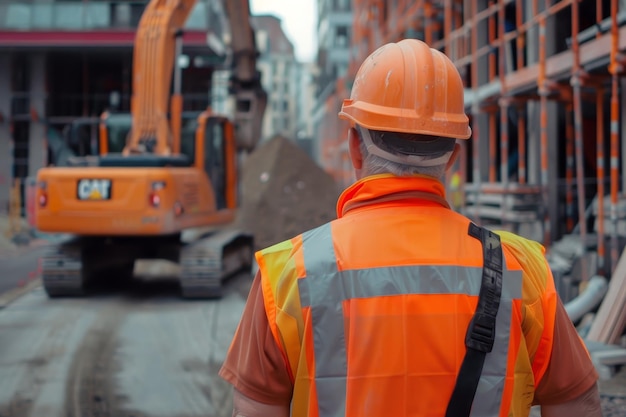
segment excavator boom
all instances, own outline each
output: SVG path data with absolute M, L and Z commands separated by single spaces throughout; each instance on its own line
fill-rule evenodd
M 261 135 L 262 122 L 267 102 L 267 94 L 261 84 L 261 75 L 257 67 L 258 50 L 256 46 L 254 31 L 250 21 L 250 9 L 248 0 L 223 0 L 222 2 L 230 23 L 232 62 L 232 75 L 230 81 L 230 92 L 234 97 L 236 102 L 234 120 L 237 144 L 240 149 L 250 151 L 256 146 Z
M 127 146 L 127 152 L 164 154 L 178 153 L 179 132 L 173 132 L 168 119 L 170 104 L 170 92 L 173 69 L 176 56 L 176 37 L 181 36 L 183 27 L 197 0 L 155 0 L 148 3 L 142 16 L 137 30 L 133 55 L 133 96 L 130 110 L 133 115 L 132 128 Z M 172 121 L 180 118 L 180 109 L 172 109 Z
M 179 48 L 182 29 L 197 0 L 155 0 L 148 4 L 141 19 L 136 35 L 133 62 L 133 94 L 132 105 L 133 123 L 125 153 L 153 153 L 162 155 L 180 152 L 180 121 L 182 110 L 182 98 L 179 91 L 170 92 L 173 69 Z M 261 135 L 261 128 L 267 100 L 267 95 L 261 84 L 261 75 L 257 68 L 258 51 L 256 47 L 254 31 L 250 22 L 250 9 L 248 0 L 220 0 L 229 21 L 232 56 L 232 72 L 229 89 L 235 100 L 234 126 L 237 145 L 240 150 L 250 151 L 255 148 Z

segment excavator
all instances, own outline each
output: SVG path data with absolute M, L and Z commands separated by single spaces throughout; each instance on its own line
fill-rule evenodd
M 131 276 L 137 259 L 164 259 L 179 264 L 181 296 L 185 298 L 216 298 L 222 295 L 223 279 L 238 271 L 252 268 L 253 259 L 253 235 L 233 227 L 238 201 L 238 165 L 242 155 L 253 150 L 259 139 L 268 95 L 261 86 L 254 32 L 250 22 L 250 8 L 247 0 L 220 0 L 230 26 L 231 75 L 228 92 L 235 102 L 233 119 L 214 113 L 210 109 L 191 117 L 182 112 L 181 72 L 177 62 L 182 49 L 183 27 L 195 4 L 196 0 L 151 0 L 146 6 L 137 29 L 133 52 L 133 68 L 131 114 L 103 114 L 99 128 L 99 150 L 97 155 L 72 158 L 68 166 L 41 168 L 38 173 L 36 227 L 42 232 L 67 234 L 72 238 L 51 248 L 41 259 L 42 283 L 49 297 L 82 296 L 95 276 L 110 279 Z

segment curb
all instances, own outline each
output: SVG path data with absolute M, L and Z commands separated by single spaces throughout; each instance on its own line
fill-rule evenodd
M 8 291 L 0 295 L 0 310 L 4 309 L 13 302 L 41 285 L 41 280 L 38 278 L 21 287 L 18 287 Z

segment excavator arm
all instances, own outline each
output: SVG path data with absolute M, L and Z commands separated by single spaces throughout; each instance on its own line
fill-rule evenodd
M 133 96 L 131 106 L 132 128 L 123 153 L 151 153 L 163 155 L 180 153 L 180 131 L 182 108 L 182 97 L 176 83 L 173 96 L 170 91 L 174 65 L 182 44 L 182 29 L 197 0 L 151 0 L 147 6 L 139 23 L 136 35 L 133 59 Z M 234 123 L 237 146 L 240 150 L 251 151 L 260 140 L 262 121 L 268 96 L 261 86 L 261 77 L 257 67 L 258 51 L 256 47 L 254 32 L 250 22 L 250 9 L 248 0 L 221 0 L 223 9 L 228 17 L 231 37 L 232 61 L 232 75 L 228 92 L 235 97 Z
M 234 123 L 236 131 L 235 133 L 238 149 L 250 152 L 256 145 L 261 136 L 262 122 L 267 102 L 267 94 L 261 84 L 261 74 L 257 67 L 257 60 L 259 53 L 256 44 L 254 30 L 250 21 L 250 8 L 248 0 L 222 0 L 223 7 L 229 20 L 231 38 L 232 62 L 232 74 L 229 87 L 230 92 L 235 98 L 235 108 Z
M 177 38 L 182 36 L 182 29 L 197 0 L 153 0 L 148 3 L 138 25 L 133 54 L 133 94 L 131 106 L 131 112 L 133 116 L 132 127 L 124 153 L 152 153 L 163 155 L 178 152 L 180 136 L 180 117 L 182 110 L 182 102 L 180 94 L 171 95 L 170 91 L 172 75 L 177 53 Z M 172 113 L 171 124 L 168 118 L 170 104 Z

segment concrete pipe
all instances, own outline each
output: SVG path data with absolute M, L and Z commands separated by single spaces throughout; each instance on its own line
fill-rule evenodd
M 579 320 L 587 313 L 597 307 L 604 297 L 608 289 L 608 282 L 606 278 L 596 275 L 591 278 L 584 292 L 564 305 L 565 309 L 572 321 L 575 322 Z

